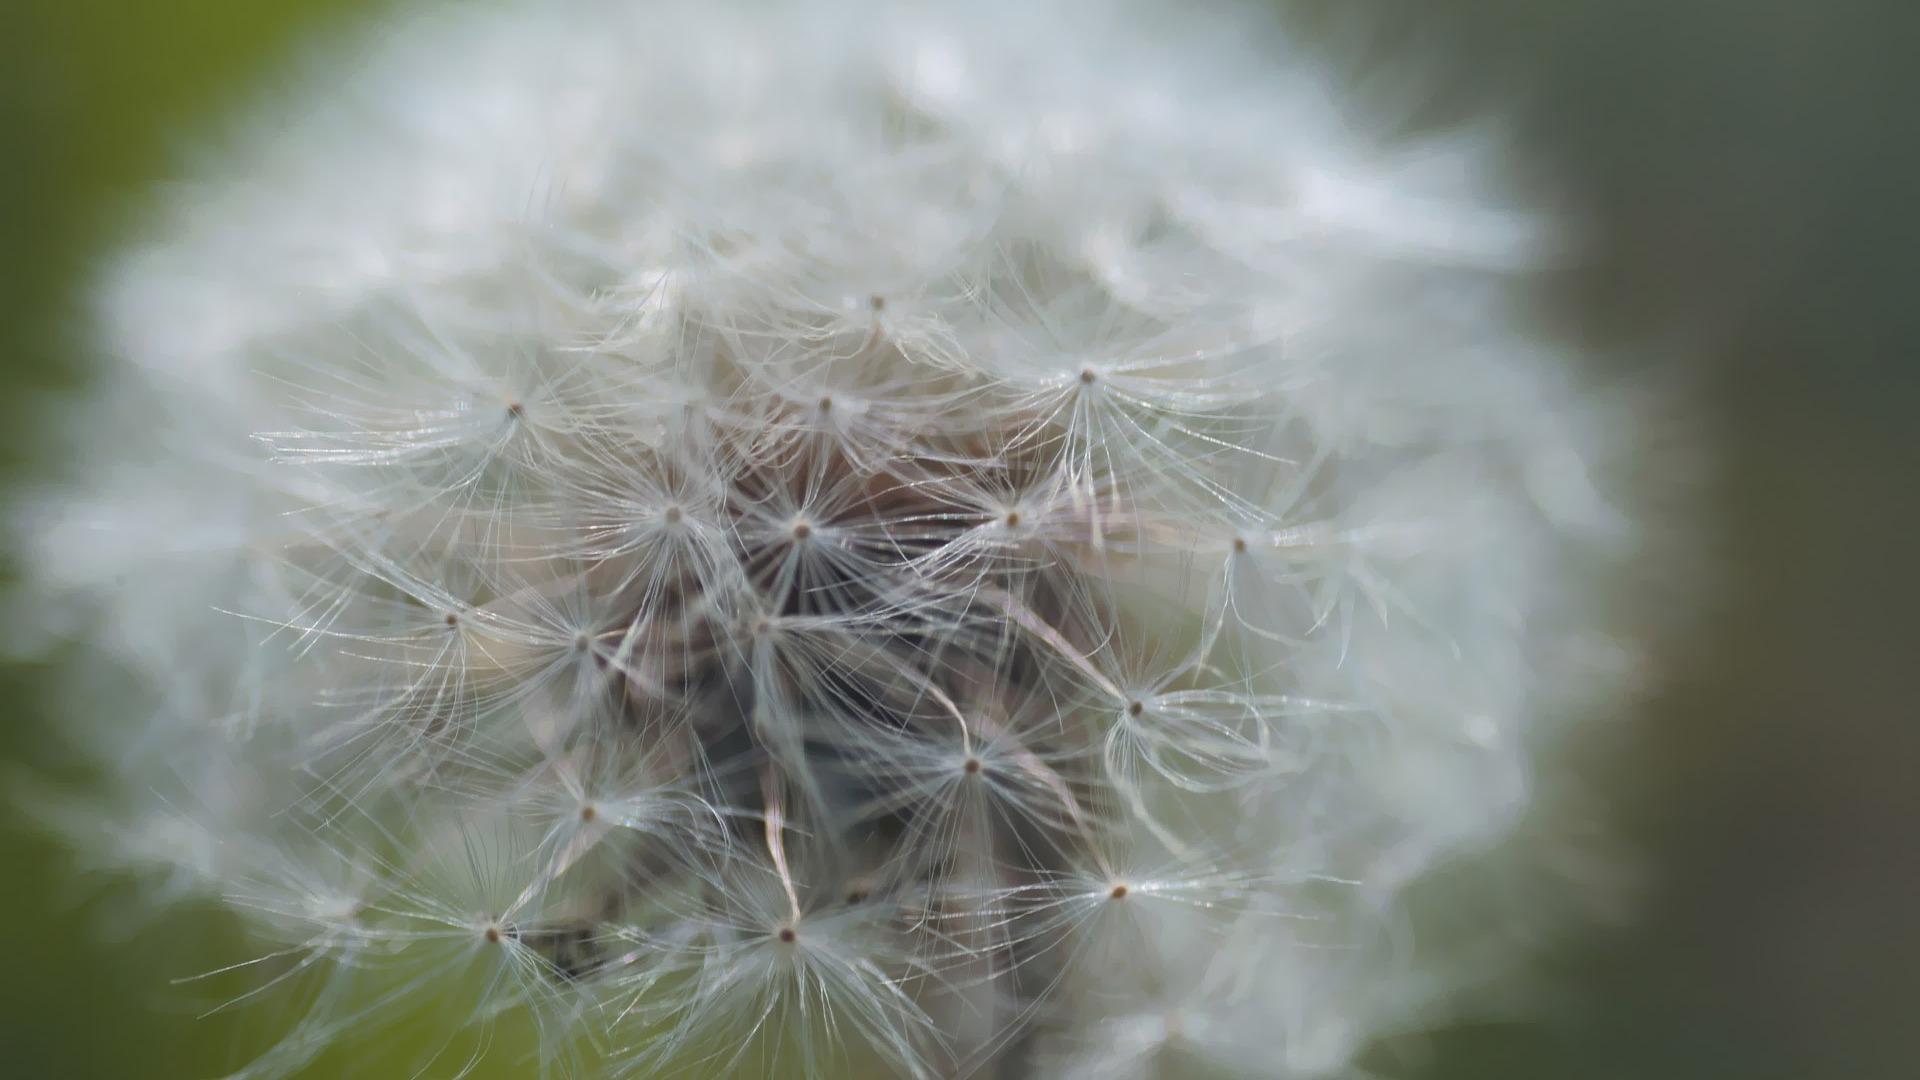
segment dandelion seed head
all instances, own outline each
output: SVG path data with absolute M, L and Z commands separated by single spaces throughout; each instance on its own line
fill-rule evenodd
M 1528 326 L 1518 287 L 1553 249 L 1551 224 L 1502 192 L 1497 139 L 1473 129 L 1393 143 L 1342 104 L 1324 67 L 1254 3 L 747 3 L 489 2 L 397 12 L 342 59 L 356 74 L 261 115 L 103 271 L 93 297 L 101 366 L 61 477 L 11 503 L 23 595 L 76 653 L 71 728 L 111 780 L 99 797 L 34 797 L 36 811 L 102 868 L 135 876 L 154 907 L 211 899 L 272 947 L 262 990 L 298 983 L 308 1011 L 243 1076 L 288 1075 L 331 1046 L 416 1019 L 441 1035 L 413 1073 L 510 1023 L 534 1031 L 540 1071 L 563 1075 L 1046 1076 L 1339 1076 L 1367 1038 L 1414 1024 L 1474 973 L 1404 948 L 1406 904 L 1439 867 L 1501 846 L 1532 806 L 1562 729 L 1629 690 L 1636 647 L 1615 599 L 1640 548 L 1633 501 L 1612 480 L 1633 416 L 1583 388 L 1576 359 Z

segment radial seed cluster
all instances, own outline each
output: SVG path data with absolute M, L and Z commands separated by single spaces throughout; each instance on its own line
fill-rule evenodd
M 458 1072 L 474 1033 L 526 1030 L 539 1068 L 592 1077 L 1313 1077 L 1341 1075 L 1368 1037 L 1416 1021 L 1447 973 L 1427 969 L 1399 935 L 1404 891 L 1447 858 L 1496 844 L 1528 806 L 1533 755 L 1618 682 L 1625 652 L 1594 613 L 1634 533 L 1591 484 L 1609 417 L 1582 404 L 1567 360 L 1523 329 L 1511 292 L 1549 243 L 1533 219 L 1500 204 L 1489 140 L 1469 132 L 1381 146 L 1256 4 L 559 3 L 406 10 L 225 150 L 99 285 L 100 385 L 72 415 L 74 471 L 15 511 L 25 581 L 42 623 L 79 641 L 70 725 L 110 777 L 102 795 L 42 807 L 108 869 L 135 870 L 154 903 L 218 900 L 263 942 L 259 980 L 295 996 L 295 1019 L 243 1075 L 276 1077 L 384 1029 L 431 1075 Z

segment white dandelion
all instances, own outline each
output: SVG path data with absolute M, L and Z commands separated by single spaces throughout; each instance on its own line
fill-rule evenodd
M 1402 936 L 1409 889 L 1513 833 L 1563 726 L 1624 696 L 1634 651 L 1616 598 L 1642 540 L 1614 477 L 1635 418 L 1583 388 L 1574 359 L 1529 326 L 1515 286 L 1555 250 L 1553 230 L 1503 194 L 1491 129 L 1385 141 L 1341 102 L 1328 73 L 1253 3 L 497 0 L 396 13 L 285 104 L 246 126 L 97 282 L 98 386 L 71 410 L 70 469 L 12 504 L 22 601 L 66 637 L 76 691 L 60 720 L 103 766 L 102 793 L 28 800 L 102 867 L 136 876 L 153 904 L 224 903 L 257 933 L 259 997 L 300 984 L 297 1019 L 242 1075 L 273 1078 L 379 1029 L 428 1030 L 414 1068 L 470 1069 L 504 1025 L 533 1034 L 538 1069 L 577 1076 L 1313 1077 L 1345 1075 L 1368 1039 L 1418 1025 L 1468 979 Z

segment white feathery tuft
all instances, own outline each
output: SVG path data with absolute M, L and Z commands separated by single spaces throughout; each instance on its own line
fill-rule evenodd
M 439 1025 L 417 1068 L 509 1023 L 533 1032 L 542 1070 L 580 1076 L 1334 1077 L 1369 1038 L 1419 1023 L 1456 979 L 1402 939 L 1408 889 L 1513 832 L 1562 727 L 1629 692 L 1617 599 L 1640 533 L 1606 478 L 1633 418 L 1581 389 L 1574 359 L 1529 328 L 1515 286 L 1556 249 L 1549 224 L 1501 196 L 1497 144 L 1467 131 L 1400 145 L 1366 136 L 1322 69 L 1252 3 L 493 0 L 396 14 L 311 91 L 259 116 L 98 283 L 101 384 L 76 417 L 73 473 L 14 503 L 25 593 L 76 637 L 74 729 L 110 777 L 105 796 L 35 801 L 95 861 L 140 876 L 154 902 L 221 901 L 259 934 L 261 993 L 299 983 L 305 1012 L 242 1076 L 278 1077 L 377 1029 Z

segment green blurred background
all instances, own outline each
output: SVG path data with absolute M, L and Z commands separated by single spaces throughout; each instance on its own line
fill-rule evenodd
M 1477 1079 L 1912 1080 L 1920 1075 L 1920 716 L 1912 675 L 1920 654 L 1920 92 L 1905 68 L 1920 64 L 1920 5 L 1910 0 L 1349 0 L 1395 27 L 1355 57 L 1362 71 L 1429 63 L 1446 100 L 1431 120 L 1482 100 L 1521 110 L 1528 161 L 1598 221 L 1594 258 L 1558 290 L 1568 328 L 1627 365 L 1687 362 L 1718 477 L 1695 508 L 1716 534 L 1709 561 L 1719 597 L 1704 627 L 1672 657 L 1680 676 L 1638 723 L 1632 766 L 1612 788 L 1612 810 L 1649 865 L 1646 905 L 1630 929 L 1586 934 L 1546 963 L 1556 1002 L 1539 1020 L 1459 1029 L 1380 1057 L 1392 1075 Z M 34 419 L 30 389 L 76 383 L 69 304 L 80 271 L 139 207 L 143 187 L 176 171 L 185 139 L 295 56 L 301 43 L 379 0 L 0 0 L 0 453 L 17 463 Z M 237 1065 L 234 1021 L 195 1018 L 168 981 L 236 948 L 217 925 L 185 918 L 105 936 L 117 919 L 43 842 L 0 825 L 0 1077 L 198 1079 Z M 36 704 L 32 670 L 0 673 L 0 758 L 48 765 L 56 720 Z

